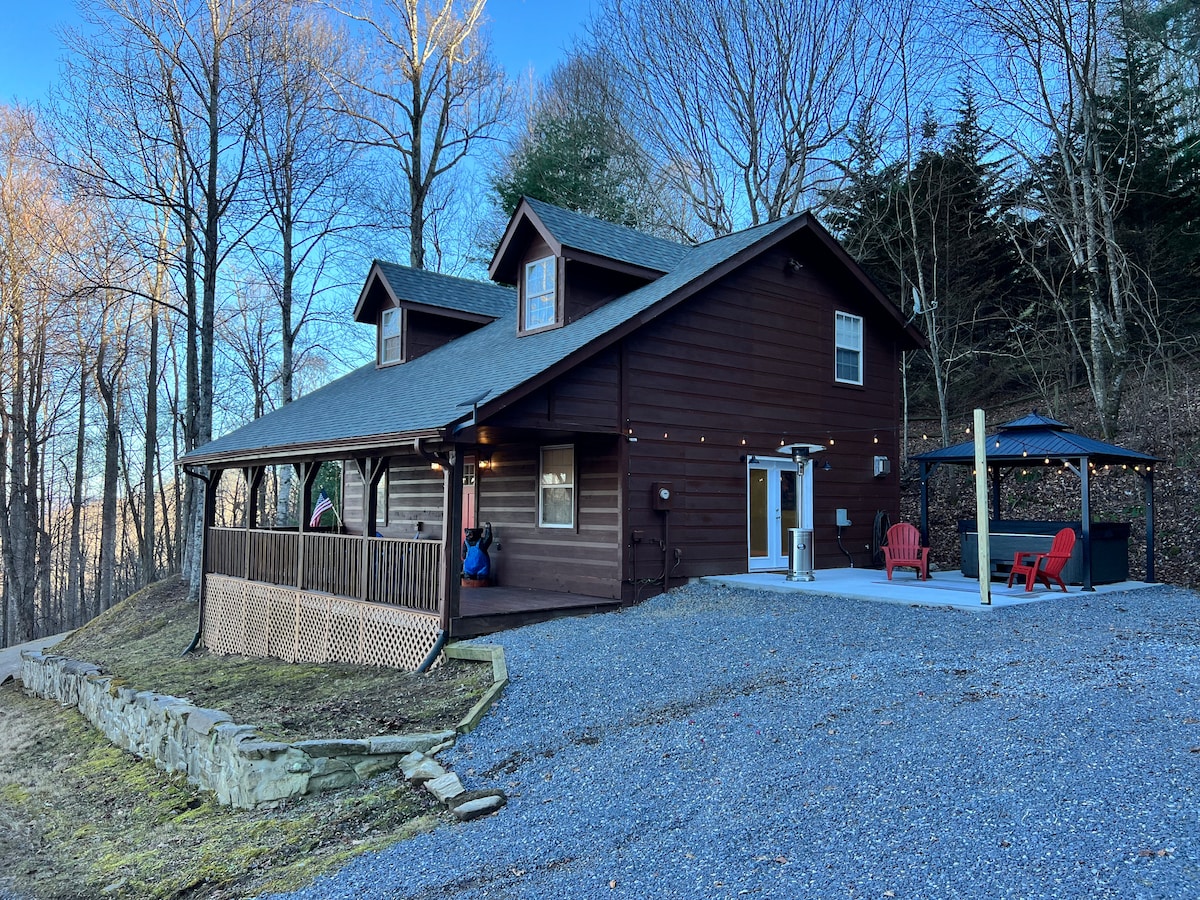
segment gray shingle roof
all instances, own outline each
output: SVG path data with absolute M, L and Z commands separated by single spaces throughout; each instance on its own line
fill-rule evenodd
M 498 317 L 516 309 L 516 293 L 514 288 L 407 267 L 376 259 L 375 264 L 397 298 L 401 300 L 470 313 Z
M 759 242 L 792 229 L 802 216 L 798 215 L 723 237 L 684 251 L 672 270 L 657 280 L 608 303 L 563 328 L 522 336 L 517 335 L 516 310 L 409 363 L 379 368 L 373 362 L 182 457 L 181 463 L 197 464 L 320 452 L 353 445 L 381 444 L 391 439 L 443 429 L 471 416 L 472 406 L 500 397 L 596 342 L 630 319 L 689 286 L 708 273 Z
M 607 222 L 527 197 L 525 201 L 550 232 L 564 246 L 660 272 L 668 272 L 686 256 L 691 248 L 685 245 L 639 232 L 631 228 Z

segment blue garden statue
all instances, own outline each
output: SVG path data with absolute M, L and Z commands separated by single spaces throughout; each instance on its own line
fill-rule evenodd
M 465 538 L 463 548 L 463 574 L 466 579 L 485 581 L 490 578 L 490 559 L 488 555 L 488 550 L 492 541 L 492 528 L 490 522 L 486 522 L 482 529 L 475 527 L 465 529 Z

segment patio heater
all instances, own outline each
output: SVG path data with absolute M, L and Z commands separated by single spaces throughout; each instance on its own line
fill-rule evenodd
M 789 568 L 787 580 L 793 582 L 810 582 L 815 580 L 814 570 L 813 532 L 811 528 L 798 527 L 789 529 Z M 812 455 L 825 449 L 823 445 L 804 443 L 797 443 L 780 447 L 778 453 L 789 455 L 797 467 L 797 484 L 796 488 L 797 524 L 803 527 L 805 506 L 804 489 L 806 470 L 811 460 Z

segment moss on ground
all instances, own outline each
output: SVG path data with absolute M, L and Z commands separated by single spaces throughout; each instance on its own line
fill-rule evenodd
M 219 656 L 202 650 L 182 655 L 196 633 L 197 606 L 187 602 L 183 585 L 179 581 L 160 582 L 128 598 L 56 646 L 55 653 L 91 662 L 116 675 L 124 686 L 186 698 L 197 705 L 226 711 L 236 722 L 256 725 L 265 738 L 279 740 L 350 737 L 435 730 L 454 725 L 490 685 L 491 671 L 488 665 L 453 660 L 427 674 L 341 664 L 305 664 L 236 656 Z
M 219 806 L 211 795 L 114 747 L 73 710 L 26 696 L 12 684 L 0 688 L 0 793 L 0 845 L 0 897 L 10 890 L 32 898 L 231 898 L 294 889 L 362 852 L 383 848 L 446 820 L 446 814 L 425 792 L 412 789 L 394 769 L 355 787 L 291 801 L 275 809 L 242 811 Z M 186 603 L 179 584 L 159 584 L 130 598 L 60 644 L 54 652 L 100 664 L 134 688 L 156 690 L 229 712 L 237 722 L 263 726 L 264 735 L 275 738 L 346 737 L 452 728 L 490 684 L 491 665 L 454 661 L 428 676 L 352 666 L 310 666 L 198 653 L 180 657 L 195 631 L 195 607 Z

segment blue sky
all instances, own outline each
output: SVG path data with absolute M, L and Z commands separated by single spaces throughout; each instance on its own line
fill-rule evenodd
M 51 84 L 57 80 L 59 59 L 63 50 L 55 30 L 78 22 L 75 0 L 4 0 L 4 26 L 0 28 L 0 102 L 19 101 L 29 103 L 46 99 Z M 487 8 L 494 49 L 499 60 L 512 76 L 521 76 L 531 67 L 538 76 L 547 74 L 576 34 L 580 34 L 591 9 L 591 0 L 488 0 Z

